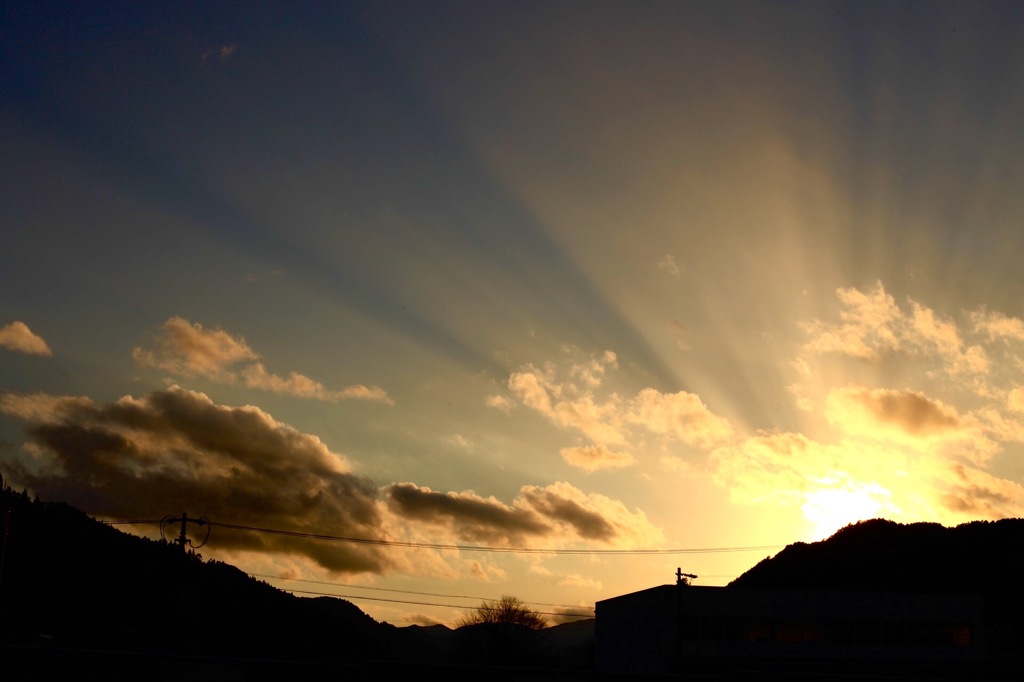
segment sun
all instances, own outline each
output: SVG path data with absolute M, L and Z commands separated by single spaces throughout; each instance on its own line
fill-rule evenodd
M 841 528 L 849 524 L 879 517 L 892 510 L 889 500 L 891 492 L 876 483 L 864 484 L 849 480 L 840 481 L 821 481 L 826 487 L 807 493 L 801 509 L 810 526 L 811 541 L 819 541 L 827 538 Z

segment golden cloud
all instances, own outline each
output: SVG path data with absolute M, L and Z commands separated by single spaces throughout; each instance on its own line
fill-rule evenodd
M 0 347 L 14 351 L 32 355 L 52 356 L 52 352 L 45 340 L 31 331 L 25 323 L 20 321 L 15 321 L 0 328 Z
M 199 376 L 213 381 L 231 384 L 240 383 L 250 388 L 299 397 L 333 402 L 350 399 L 375 401 L 391 405 L 393 401 L 383 389 L 359 384 L 332 391 L 317 381 L 294 371 L 284 377 L 268 372 L 256 353 L 252 350 L 241 336 L 234 336 L 221 329 L 208 329 L 179 317 L 172 317 L 167 320 L 154 338 L 152 348 L 139 347 L 133 348 L 133 357 L 140 366 L 161 369 L 176 376 L 189 377 Z
M 562 448 L 560 453 L 564 461 L 571 465 L 590 472 L 601 470 L 626 468 L 635 464 L 635 458 L 629 453 L 612 451 L 600 445 L 593 445 L 589 446 L 582 446 Z
M 849 432 L 863 435 L 884 437 L 895 432 L 915 438 L 945 437 L 960 430 L 964 426 L 956 410 L 918 392 L 883 389 L 845 388 L 832 390 L 829 395 L 829 418 Z

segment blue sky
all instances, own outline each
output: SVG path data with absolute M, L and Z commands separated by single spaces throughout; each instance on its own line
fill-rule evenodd
M 672 580 L 677 566 L 720 585 L 788 542 L 819 540 L 846 523 L 874 516 L 945 524 L 1020 515 L 1024 479 L 1024 280 L 1020 277 L 1024 12 L 1017 3 L 815 2 L 219 3 L 215 5 L 9 2 L 2 7 L 0 269 L 0 469 L 8 482 L 108 520 L 153 519 L 183 512 L 228 524 L 387 542 L 371 546 L 219 529 L 202 551 L 293 589 L 332 590 L 389 623 L 451 622 L 477 599 L 513 594 L 552 613 L 585 612 L 597 600 Z M 648 549 L 713 551 L 644 554 Z M 152 523 L 130 530 L 155 537 Z

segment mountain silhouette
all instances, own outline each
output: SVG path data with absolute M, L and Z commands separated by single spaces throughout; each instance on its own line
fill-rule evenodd
M 764 559 L 727 585 L 732 588 L 894 592 L 979 595 L 983 601 L 989 650 L 996 655 L 1014 654 L 1020 651 L 1024 638 L 1021 616 L 1024 606 L 1024 518 L 992 521 L 975 521 L 949 527 L 934 523 L 902 524 L 882 519 L 872 519 L 848 525 L 825 540 L 813 543 L 793 543 L 774 556 Z
M 276 588 L 220 561 L 205 560 L 173 543 L 144 539 L 121 531 L 63 503 L 34 500 L 6 490 L 7 527 L 0 566 L 0 679 L 64 679 L 86 666 L 107 671 L 106 678 L 219 679 L 260 679 L 284 675 L 296 679 L 334 679 L 347 672 L 427 665 L 486 664 L 494 655 L 478 652 L 481 637 L 470 628 L 396 626 L 374 620 L 349 601 L 333 597 L 300 597 Z M 520 656 L 516 664 L 582 669 L 593 667 L 593 618 L 579 623 L 545 628 L 529 656 Z
M 347 600 L 333 597 L 299 597 L 262 582 L 223 562 L 206 560 L 174 544 L 132 536 L 60 502 L 42 502 L 8 490 L 5 503 L 8 514 L 0 572 L 0 679 L 66 679 L 88 666 L 107 679 L 267 679 L 284 675 L 292 679 L 336 679 L 341 674 L 444 674 L 450 677 L 506 679 L 489 666 L 575 671 L 577 680 L 594 671 L 594 618 L 543 629 L 536 637 L 515 636 L 518 650 L 501 650 L 506 634 L 484 623 L 453 629 L 443 625 L 399 627 L 376 621 Z M 1019 620 L 1024 604 L 1024 520 L 979 521 L 948 528 L 935 523 L 900 524 L 880 518 L 849 525 L 819 543 L 795 543 L 758 563 L 722 589 L 794 589 L 973 594 L 983 596 L 989 650 L 1006 656 L 1020 651 L 1024 636 Z

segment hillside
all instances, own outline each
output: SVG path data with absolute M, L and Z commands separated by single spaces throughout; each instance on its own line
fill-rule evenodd
M 773 557 L 765 559 L 731 582 L 729 586 L 749 588 L 784 588 L 863 590 L 890 590 L 924 592 L 981 592 L 987 589 L 1017 589 L 1024 564 L 1024 519 L 972 522 L 953 527 L 945 527 L 935 523 L 900 524 L 880 518 L 846 526 L 822 542 L 791 544 Z
M 144 666 L 158 659 L 163 667 L 181 667 L 184 661 L 194 661 L 180 675 L 192 679 L 214 662 L 237 667 L 239 661 L 255 662 L 263 672 L 278 666 L 304 665 L 309 680 L 315 671 L 336 678 L 339 668 L 380 662 L 450 664 L 456 660 L 485 665 L 489 660 L 475 649 L 482 638 L 479 632 L 455 630 L 442 626 L 401 628 L 375 621 L 350 602 L 333 597 L 298 597 L 252 578 L 231 565 L 184 554 L 176 545 L 136 537 L 99 522 L 67 504 L 37 501 L 8 490 L 9 526 L 0 576 L 0 667 L 23 666 L 24 673 L 46 665 L 58 666 L 58 673 L 81 665 L 83 652 L 89 652 L 90 665 L 99 665 L 96 660 L 137 660 Z M 546 629 L 533 651 L 535 661 L 523 656 L 519 663 L 584 668 L 592 664 L 593 620 Z
M 136 537 L 99 522 L 66 504 L 30 501 L 25 495 L 9 495 L 10 517 L 0 592 L 0 606 L 4 614 L 2 636 L 5 643 L 37 644 L 197 655 L 215 652 L 223 657 L 273 653 L 281 657 L 316 655 L 332 661 L 380 654 L 385 650 L 380 625 L 349 602 L 338 599 L 302 599 L 253 579 L 231 565 L 186 555 L 177 546 Z
M 773 557 L 766 558 L 730 583 L 728 587 L 752 589 L 804 589 L 976 594 L 983 598 L 992 649 L 997 650 L 1005 643 L 1024 641 L 1020 615 L 1024 610 L 1024 519 L 1007 519 L 996 521 L 976 521 L 948 528 L 935 523 L 900 524 L 880 518 L 846 526 L 824 541 L 790 545 Z

